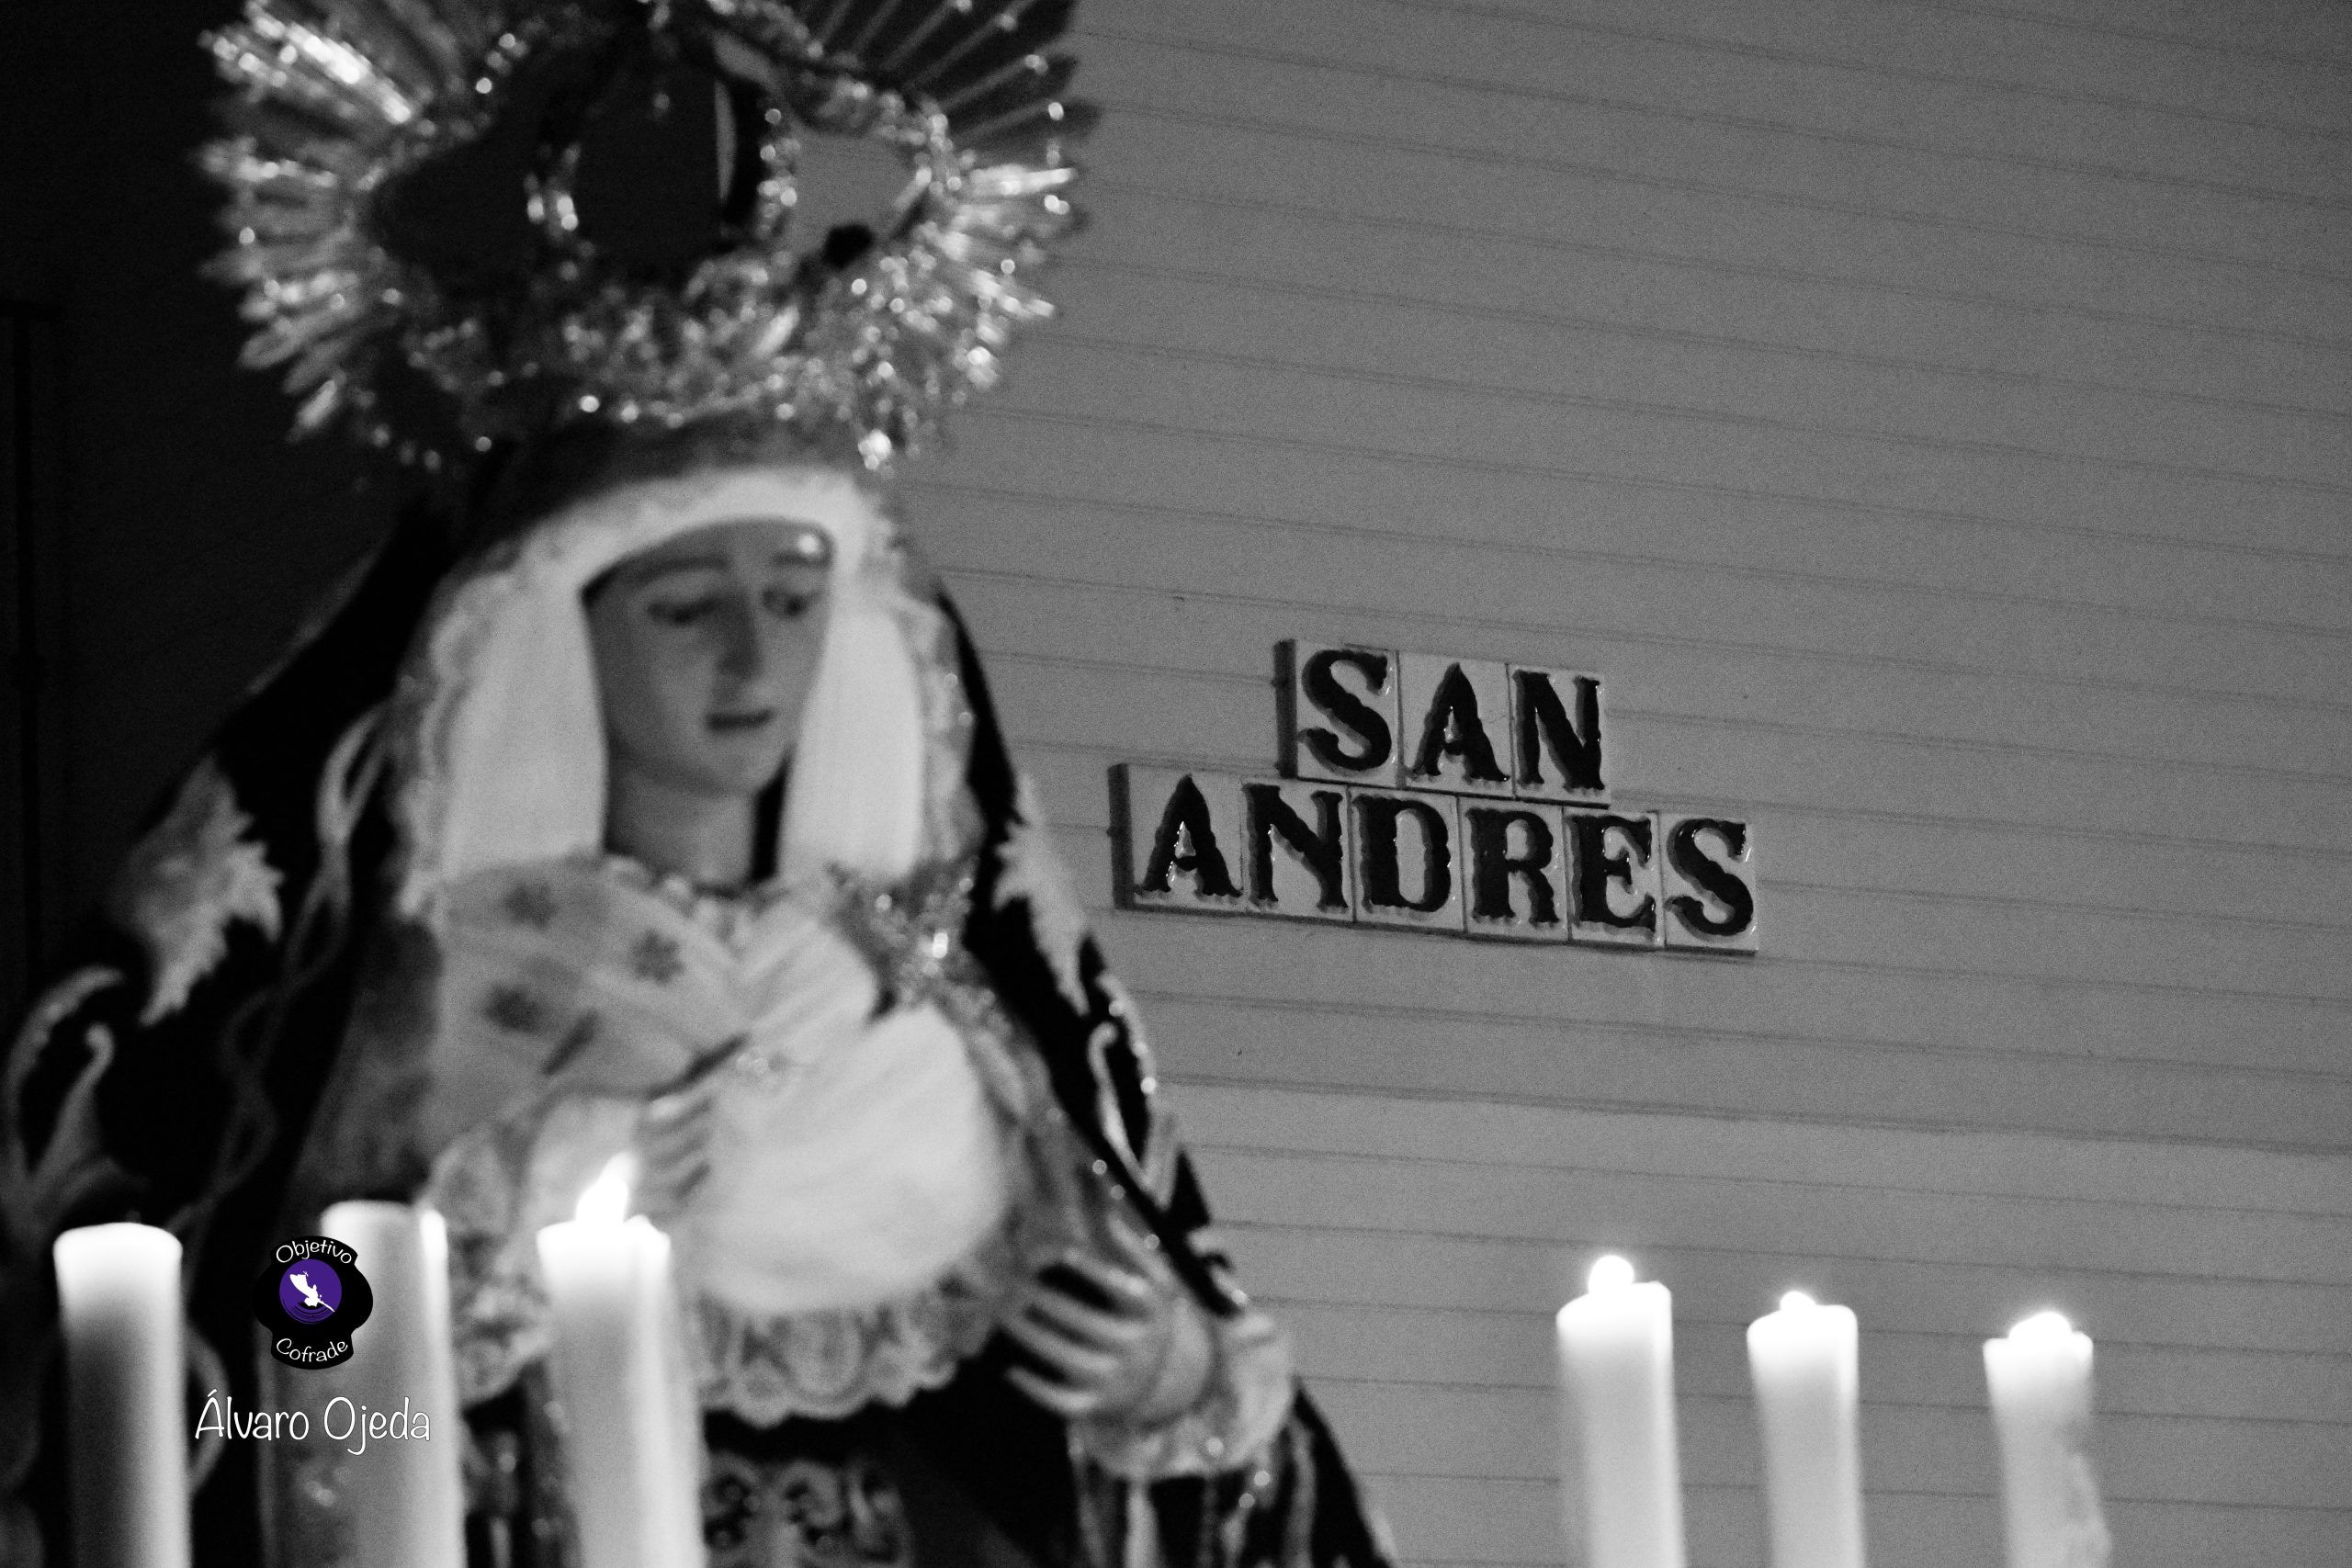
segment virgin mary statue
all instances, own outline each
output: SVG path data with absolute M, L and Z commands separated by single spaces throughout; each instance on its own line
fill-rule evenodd
M 552 1568 L 575 1560 L 533 1236 L 607 1171 L 671 1237 L 704 1449 L 700 1503 L 712 1564 L 1381 1567 L 1387 1553 L 1273 1324 L 1238 1291 L 1159 1088 L 1137 1016 L 1105 967 L 1005 746 L 969 638 L 910 547 L 888 471 L 939 406 L 989 381 L 1008 325 L 1045 310 L 1017 276 L 1068 221 L 1066 62 L 1042 56 L 1067 5 L 523 5 L 485 20 L 458 6 L 255 3 L 212 47 L 252 112 L 208 160 L 234 193 L 230 271 L 254 286 L 266 352 L 292 361 L 312 422 L 346 414 L 373 435 L 395 369 L 447 393 L 470 470 L 452 504 L 416 507 L 254 690 L 171 793 L 9 1055 L 0 1131 L 0 1542 L 10 1563 L 69 1554 L 49 1244 L 64 1227 L 135 1215 L 180 1235 L 197 1377 L 253 1409 L 295 1399 L 246 1313 L 250 1281 L 267 1249 L 353 1196 L 429 1203 L 447 1225 L 471 1561 Z M 616 81 L 667 107 L 684 70 L 741 153 L 721 243 L 675 287 L 576 239 L 566 182 Z M 342 282 L 390 313 L 356 321 L 293 269 L 362 265 L 317 237 L 342 222 L 371 238 L 365 265 L 417 268 L 379 240 L 384 185 L 489 135 L 503 93 L 536 115 L 533 216 L 546 221 L 528 278 L 481 295 L 414 272 Z M 193 1502 L 199 1562 L 350 1562 L 356 1462 L 336 1443 L 230 1441 L 204 1457 Z M 889 220 L 803 254 L 784 249 L 777 172 L 812 131 L 878 137 L 917 171 Z

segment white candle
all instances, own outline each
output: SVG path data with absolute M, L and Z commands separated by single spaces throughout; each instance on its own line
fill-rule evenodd
M 191 1431 L 184 1385 L 179 1241 L 164 1230 L 135 1224 L 111 1224 L 66 1231 L 53 1245 L 67 1372 L 69 1437 L 67 1457 L 76 1568 L 187 1568 L 190 1559 L 187 1461 Z
M 353 1400 L 362 1421 L 379 1411 L 387 1418 L 388 1435 L 345 1457 L 341 1483 L 352 1507 L 351 1561 L 358 1568 L 462 1568 L 465 1561 L 460 1461 L 464 1438 L 457 1399 L 450 1329 L 446 1229 L 439 1215 L 401 1203 L 353 1201 L 329 1207 L 322 1220 L 322 1232 L 351 1247 L 374 1292 L 374 1309 L 353 1337 L 351 1358 L 327 1372 L 328 1393 Z
M 1778 1310 L 1754 1322 L 1747 1330 L 1748 1355 L 1761 1439 L 1773 1568 L 1864 1568 L 1857 1421 L 1858 1390 L 1858 1327 L 1855 1314 L 1846 1306 L 1818 1304 L 1801 1292 L 1783 1295 Z
M 2087 1450 L 2091 1409 L 2092 1342 L 2055 1312 L 2044 1312 L 2018 1323 L 2005 1338 L 1987 1341 L 1983 1351 L 2000 1459 L 2008 1568 L 2105 1568 L 2110 1543 Z
M 669 1279 L 669 1240 L 642 1217 L 625 1219 L 628 1192 L 625 1159 L 616 1159 L 582 1197 L 574 1221 L 541 1229 L 536 1241 L 553 1313 L 555 1341 L 552 1371 L 560 1411 L 566 1478 L 581 1549 L 581 1568 L 696 1568 L 705 1562 L 699 1508 L 699 1417 L 684 1365 Z
M 1588 1292 L 1561 1308 L 1556 1323 L 1564 1395 L 1564 1507 L 1572 1539 L 1581 1513 L 1587 1568 L 1685 1568 L 1672 1385 L 1671 1297 L 1662 1283 L 1636 1283 L 1631 1264 L 1611 1255 L 1597 1261 L 1589 1274 Z

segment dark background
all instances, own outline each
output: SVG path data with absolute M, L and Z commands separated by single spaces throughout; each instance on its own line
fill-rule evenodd
M 335 438 L 289 443 L 290 404 L 270 374 L 235 368 L 243 335 L 232 292 L 197 275 L 220 241 L 211 223 L 218 197 L 194 168 L 190 153 L 209 133 L 215 83 L 198 37 L 234 15 L 228 0 L 34 0 L 0 7 L 0 310 L 7 333 L 0 366 L 0 509 L 9 675 L 0 734 L 0 1011 L 16 1014 L 40 952 L 52 948 L 74 912 L 99 896 L 130 829 L 337 570 L 365 549 L 389 514 L 390 495 Z

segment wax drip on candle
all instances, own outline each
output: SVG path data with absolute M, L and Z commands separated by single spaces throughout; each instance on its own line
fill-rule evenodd
M 1588 1291 L 1596 1293 L 1624 1289 L 1635 1283 L 1637 1277 L 1633 1264 L 1621 1255 L 1606 1254 L 1594 1262 L 1588 1274 Z
M 2002 1492 L 2008 1568 L 2106 1568 L 2112 1548 L 2088 1451 L 2092 1415 L 2092 1341 L 2060 1313 L 2043 1310 L 2017 1322 L 2004 1338 L 1986 1341 L 1984 1353 L 1992 1414 L 2001 1458 Z

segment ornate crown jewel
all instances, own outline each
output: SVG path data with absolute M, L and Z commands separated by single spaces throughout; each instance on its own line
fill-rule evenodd
M 235 241 L 212 269 L 244 288 L 248 367 L 287 366 L 300 434 L 343 420 L 369 442 L 438 467 L 443 446 L 476 447 L 588 419 L 678 425 L 713 414 L 761 414 L 811 427 L 845 423 L 872 464 L 921 443 L 946 408 L 995 383 L 1012 328 L 1052 312 L 1023 277 L 1076 222 L 1065 146 L 1092 124 L 1092 107 L 1063 98 L 1074 62 L 1046 51 L 1064 29 L 1076 0 L 249 0 L 243 19 L 207 40 L 221 74 L 240 90 L 225 107 L 232 133 L 203 149 L 201 166 L 231 192 L 221 220 Z M 720 191 L 712 245 L 683 265 L 648 265 L 582 232 L 581 146 L 613 93 L 627 85 L 665 115 L 680 72 L 712 84 Z M 531 142 L 516 199 L 529 220 L 522 254 L 503 266 L 454 265 L 401 249 L 394 222 L 419 177 L 484 144 L 514 119 L 528 120 Z M 896 154 L 907 179 L 888 212 L 795 247 L 796 173 L 811 136 L 860 139 Z M 412 371 L 445 395 L 454 425 L 437 441 L 392 408 L 392 384 Z

